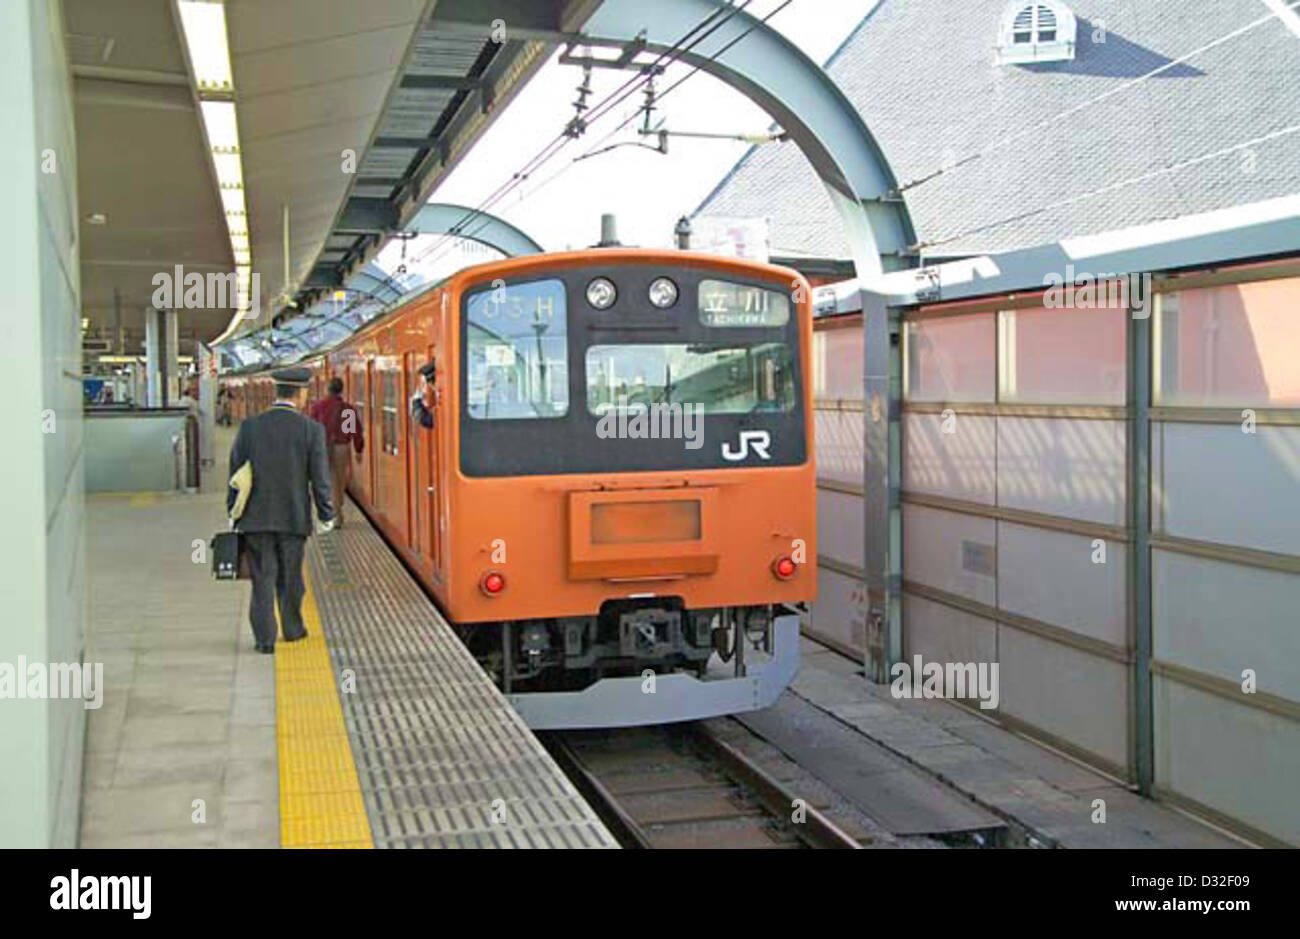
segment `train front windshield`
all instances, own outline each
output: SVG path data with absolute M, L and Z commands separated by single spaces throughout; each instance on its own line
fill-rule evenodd
M 586 399 L 589 412 L 598 416 L 612 408 L 645 407 L 660 403 L 690 405 L 703 414 L 750 414 L 757 411 L 790 411 L 796 400 L 789 348 L 782 343 L 751 343 L 730 345 L 639 344 L 590 346 L 586 353 Z
M 798 321 L 786 291 L 688 270 L 665 272 L 652 265 L 627 265 L 605 269 L 557 272 L 554 277 L 495 282 L 467 293 L 462 301 L 461 470 L 471 476 L 611 472 L 801 464 L 806 458 Z M 617 287 L 617 299 L 605 309 L 595 309 L 587 300 L 587 284 L 600 275 Z M 648 299 L 650 282 L 669 275 L 677 288 L 676 300 L 669 308 L 655 307 Z

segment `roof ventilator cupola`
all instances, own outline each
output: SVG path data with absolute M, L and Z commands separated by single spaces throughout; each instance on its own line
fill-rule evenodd
M 997 64 L 1026 64 L 1073 60 L 1075 56 L 1077 29 L 1077 21 L 1071 10 L 1062 3 L 1051 0 L 1027 3 L 1022 0 L 1013 0 L 1003 11 L 999 31 Z

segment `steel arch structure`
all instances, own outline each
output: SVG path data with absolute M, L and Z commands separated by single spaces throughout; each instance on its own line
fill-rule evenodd
M 411 234 L 447 234 L 473 241 L 494 248 L 509 257 L 542 253 L 544 249 L 522 230 L 493 214 L 468 207 L 449 203 L 427 203 L 404 226 L 404 232 Z
M 911 266 L 915 232 L 904 200 L 897 194 L 898 183 L 884 155 L 861 116 L 828 74 L 779 32 L 745 11 L 730 11 L 723 0 L 657 0 L 653 5 L 631 0 L 605 0 L 575 37 L 564 37 L 573 45 L 626 47 L 633 42 L 651 53 L 666 53 L 695 26 L 720 11 L 719 26 L 688 51 L 673 54 L 741 91 L 767 111 L 802 151 L 817 172 L 845 226 L 858 278 L 870 287 L 887 269 Z

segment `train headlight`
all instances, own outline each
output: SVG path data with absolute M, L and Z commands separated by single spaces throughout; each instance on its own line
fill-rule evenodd
M 489 597 L 495 597 L 500 595 L 504 590 L 506 585 L 505 576 L 495 571 L 489 571 L 480 579 L 479 586 L 483 593 Z
M 597 310 L 607 310 L 613 305 L 617 297 L 617 291 L 614 284 L 608 279 L 603 277 L 597 277 L 587 284 L 586 297 L 589 304 Z
M 784 580 L 788 580 L 792 578 L 796 572 L 797 568 L 796 562 L 788 556 L 780 556 L 772 563 L 772 573 L 779 579 Z
M 660 309 L 666 309 L 674 305 L 678 298 L 678 288 L 672 280 L 666 277 L 658 277 L 649 285 L 648 297 L 653 306 Z

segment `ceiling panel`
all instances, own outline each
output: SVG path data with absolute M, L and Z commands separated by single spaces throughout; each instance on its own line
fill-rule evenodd
M 407 73 L 419 75 L 461 76 L 467 73 L 480 54 L 483 43 L 481 37 L 450 36 L 433 31 L 426 31 L 420 36 L 415 45 Z
M 189 271 L 228 273 L 233 265 L 215 184 L 194 106 L 177 34 L 167 0 L 64 0 L 64 22 L 72 69 L 76 129 L 82 310 L 93 326 L 110 335 L 116 324 L 115 297 L 120 301 L 128 353 L 139 351 L 145 310 L 152 302 L 155 275 L 182 265 Z M 228 323 L 230 311 L 182 310 L 182 335 L 211 339 Z M 114 79 L 84 77 L 87 66 Z M 88 217 L 102 213 L 106 224 L 93 224 Z
M 263 324 L 268 321 L 276 296 L 284 286 L 283 206 L 289 207 L 291 285 L 305 279 L 322 247 L 351 181 L 344 164 L 344 150 L 352 150 L 360 162 L 427 3 L 422 0 L 227 0 L 227 16 L 238 101 L 254 268 L 263 272 Z

